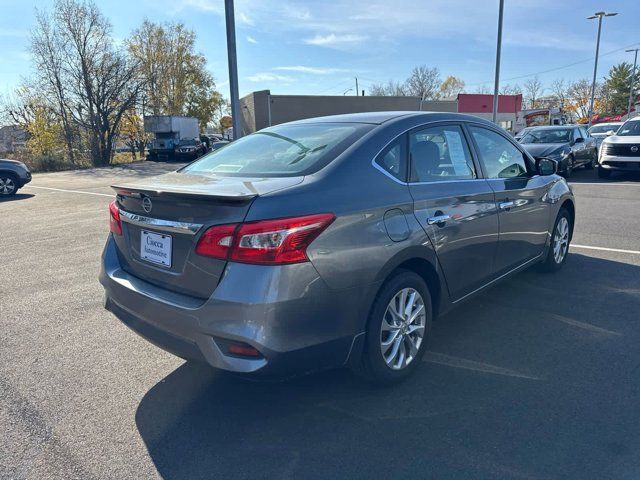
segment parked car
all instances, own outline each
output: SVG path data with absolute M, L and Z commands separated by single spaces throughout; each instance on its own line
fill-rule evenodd
M 3 197 L 15 195 L 17 191 L 32 180 L 31 174 L 27 166 L 23 163 L 19 161 L 7 159 L 0 159 L 0 197 Z
M 597 148 L 595 139 L 591 138 L 583 125 L 565 125 L 563 126 L 544 126 L 536 127 L 527 132 L 520 142 L 525 149 L 535 158 L 547 157 L 557 161 L 559 165 L 559 173 L 567 179 L 575 168 L 582 165 L 589 170 L 597 166 Z
M 607 123 L 602 123 L 594 125 L 588 129 L 589 135 L 596 139 L 596 144 L 599 149 L 603 141 L 607 136 L 613 135 L 624 122 L 609 122 Z
M 526 133 L 536 127 L 526 127 L 514 134 L 514 138 L 516 141 L 520 141 L 523 138 Z
M 285 376 L 347 365 L 380 384 L 399 381 L 418 368 L 429 338 L 432 320 L 466 299 L 514 273 L 540 262 L 551 272 L 565 264 L 575 216 L 573 195 L 566 182 L 555 174 L 557 162 L 544 158 L 536 161 L 503 130 L 482 119 L 462 114 L 414 112 L 377 112 L 316 118 L 278 125 L 244 137 L 174 172 L 135 183 L 115 186 L 116 198 L 110 205 L 110 232 L 103 253 L 100 280 L 105 290 L 105 306 L 130 328 L 160 347 L 188 360 L 204 361 L 217 368 L 239 373 Z
M 610 176 L 612 171 L 616 170 L 621 171 L 633 171 L 640 172 L 640 117 L 635 117 L 625 122 L 617 131 L 615 135 L 606 137 L 603 141 L 601 145 L 598 163 L 598 176 L 602 178 L 606 178 Z
M 211 150 L 216 150 L 225 146 L 231 142 L 228 141 L 213 141 L 211 145 Z
M 204 155 L 207 151 L 206 145 L 199 140 L 183 140 L 180 145 L 176 150 L 176 156 L 178 160 L 187 161 L 191 161 Z

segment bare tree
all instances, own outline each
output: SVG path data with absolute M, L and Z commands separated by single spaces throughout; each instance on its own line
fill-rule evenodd
M 530 108 L 536 108 L 538 100 L 541 95 L 543 91 L 543 87 L 542 83 L 537 76 L 527 80 L 524 84 L 524 89 L 526 97 L 528 103 Z
M 414 68 L 405 83 L 405 88 L 409 96 L 416 96 L 426 100 L 437 98 L 441 83 L 440 73 L 437 67 L 428 68 L 425 64 Z
M 513 95 L 522 94 L 522 90 L 520 86 L 517 84 L 506 84 L 502 86 L 501 86 L 499 90 L 499 94 L 502 95 Z
M 406 96 L 407 94 L 404 85 L 398 82 L 393 80 L 389 80 L 386 84 L 373 84 L 369 89 L 369 94 L 373 96 Z
M 32 32 L 30 50 L 34 63 L 35 76 L 28 82 L 32 84 L 26 87 L 30 90 L 39 92 L 43 100 L 49 103 L 56 112 L 61 122 L 68 159 L 71 163 L 75 163 L 76 158 L 75 149 L 79 134 L 73 123 L 71 113 L 68 104 L 68 86 L 65 82 L 65 56 L 67 52 L 68 45 L 65 38 L 57 33 L 49 15 L 42 11 L 36 11 L 36 27 Z
M 476 88 L 475 93 L 480 94 L 491 94 L 492 92 L 490 88 L 487 85 L 483 84 L 481 85 L 480 85 Z
M 571 110 L 575 111 L 578 117 L 584 118 L 588 117 L 590 97 L 591 93 L 591 81 L 587 79 L 582 79 L 572 83 L 568 90 L 568 95 L 571 106 Z
M 564 109 L 567 102 L 569 98 L 569 92 L 570 86 L 562 77 L 561 79 L 557 79 L 552 82 L 550 87 L 553 95 L 555 98 L 560 109 Z
M 34 84 L 42 89 L 60 118 L 64 127 L 70 159 L 75 157 L 74 147 L 78 147 L 81 141 L 87 140 L 93 166 L 106 165 L 111 161 L 114 141 L 118 134 L 123 115 L 134 105 L 141 85 L 136 76 L 136 64 L 129 59 L 124 52 L 116 49 L 113 42 L 110 23 L 100 12 L 95 4 L 87 0 L 58 0 L 55 4 L 53 14 L 38 12 L 36 27 L 32 35 L 31 49 L 35 63 Z

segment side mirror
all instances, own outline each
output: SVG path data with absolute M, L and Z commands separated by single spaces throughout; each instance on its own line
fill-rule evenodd
M 549 158 L 544 157 L 536 159 L 536 166 L 538 174 L 542 176 L 547 176 L 552 175 L 556 173 L 558 168 L 558 161 Z
M 585 138 L 579 137 L 574 140 L 574 144 L 577 143 L 582 143 L 586 140 L 583 139 Z
M 615 131 L 614 130 L 610 130 L 606 132 L 606 136 L 611 136 L 615 135 Z

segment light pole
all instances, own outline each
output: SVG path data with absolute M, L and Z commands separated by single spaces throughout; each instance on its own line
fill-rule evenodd
M 638 52 L 640 48 L 633 49 L 624 50 L 627 52 L 635 52 L 634 58 L 634 62 L 630 82 L 630 88 L 628 106 L 627 115 L 627 119 L 631 118 L 631 110 L 633 98 L 633 93 L 635 85 L 635 76 L 637 60 L 638 56 Z
M 499 5 L 498 30 L 497 40 L 496 57 L 495 77 L 493 101 L 493 110 L 492 119 L 493 123 L 496 123 L 497 119 L 498 102 L 499 88 L 499 80 L 500 68 L 501 54 L 502 32 L 503 20 L 504 4 L 504 0 L 500 0 Z
M 598 18 L 598 27 L 596 47 L 596 51 L 593 77 L 591 93 L 589 106 L 589 110 L 588 127 L 590 127 L 592 123 L 593 110 L 595 93 L 596 82 L 599 51 L 600 39 L 601 35 L 602 21 L 603 17 L 615 16 L 618 13 L 608 13 L 601 11 L 602 12 L 597 12 L 592 16 L 591 16 L 586 19 L 594 19 Z
M 343 92 L 343 96 L 344 96 L 349 92 L 353 90 L 353 88 L 350 88 L 348 89 Z
M 234 140 L 241 137 L 240 115 L 238 85 L 236 46 L 234 8 L 234 4 L 233 0 L 225 0 L 225 12 L 228 60 L 229 74 L 231 113 L 232 115 L 233 135 Z

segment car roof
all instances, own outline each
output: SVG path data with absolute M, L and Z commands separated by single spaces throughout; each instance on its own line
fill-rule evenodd
M 290 125 L 295 124 L 318 123 L 362 123 L 379 125 L 394 120 L 410 118 L 420 118 L 426 121 L 431 120 L 471 121 L 478 123 L 484 123 L 495 126 L 490 122 L 477 116 L 448 112 L 432 112 L 410 111 L 384 111 L 380 112 L 369 112 L 342 114 L 336 115 L 317 117 L 293 121 L 286 124 Z
M 554 130 L 558 129 L 577 128 L 585 125 L 569 124 L 567 125 L 558 125 L 538 126 L 530 127 L 530 128 L 538 130 L 538 129 L 543 130 Z

